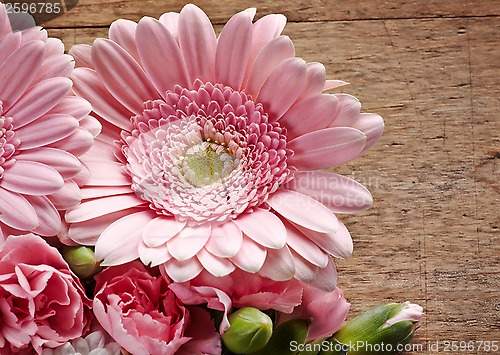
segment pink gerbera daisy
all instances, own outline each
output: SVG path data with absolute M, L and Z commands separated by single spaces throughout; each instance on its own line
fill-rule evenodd
M 324 65 L 307 63 L 296 56 L 290 38 L 280 35 L 287 19 L 281 15 L 268 15 L 253 23 L 255 8 L 242 11 L 230 19 L 218 37 L 205 13 L 194 5 L 186 5 L 180 13 L 166 13 L 157 20 L 146 16 L 137 23 L 120 19 L 111 25 L 108 39 L 97 39 L 92 46 L 77 45 L 71 51 L 80 67 L 73 74 L 75 94 L 91 101 L 95 113 L 102 117 L 103 130 L 92 149 L 83 158 L 92 176 L 82 191 L 82 204 L 66 213 L 70 237 L 81 244 L 95 244 L 97 257 L 104 259 L 102 265 L 118 265 L 139 257 L 145 264 L 158 265 L 176 282 L 190 280 L 204 269 L 216 276 L 227 275 L 237 268 L 279 281 L 294 277 L 324 289 L 333 289 L 335 276 L 331 256 L 345 257 L 352 251 L 352 241 L 346 228 L 337 219 L 334 213 L 350 213 L 368 207 L 372 201 L 369 192 L 355 181 L 333 173 L 317 171 L 351 161 L 377 142 L 383 130 L 383 121 L 380 116 L 360 113 L 360 104 L 353 96 L 322 94 L 326 90 L 346 83 L 326 80 Z
M 60 40 L 47 37 L 47 32 L 39 27 L 35 27 L 19 32 L 13 32 L 4 5 L 0 3 L 0 225 L 6 235 L 13 234 L 22 234 L 28 231 L 44 236 L 54 236 L 61 230 L 61 218 L 58 211 L 74 206 L 80 200 L 78 182 L 83 183 L 82 176 L 78 175 L 83 167 L 77 157 L 89 149 L 93 141 L 93 136 L 100 132 L 100 123 L 88 115 L 91 110 L 90 104 L 84 99 L 69 95 L 73 83 L 69 78 L 74 66 L 72 57 L 64 54 L 64 46 Z

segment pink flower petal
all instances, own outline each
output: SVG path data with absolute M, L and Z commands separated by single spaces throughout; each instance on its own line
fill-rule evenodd
M 68 54 L 74 58 L 75 62 L 75 67 L 79 68 L 82 67 L 87 68 L 94 69 L 91 56 L 91 51 L 92 47 L 90 45 L 82 44 L 76 44 L 69 50 Z
M 327 292 L 331 292 L 335 289 L 337 282 L 337 272 L 334 263 L 330 260 L 326 268 L 320 268 L 316 276 L 313 281 L 308 284 L 318 289 L 323 290 Z
M 352 127 L 354 123 L 358 118 L 360 114 L 361 104 L 358 99 L 351 95 L 345 94 L 337 94 L 338 102 L 338 110 L 333 121 L 331 122 L 330 127 Z
M 80 97 L 74 96 L 67 96 L 58 103 L 54 108 L 49 111 L 49 113 L 54 114 L 66 114 L 74 117 L 79 121 L 85 117 L 89 115 L 92 110 L 91 104 L 86 100 Z
M 109 39 L 115 42 L 127 51 L 134 59 L 137 63 L 141 63 L 140 57 L 138 52 L 137 45 L 136 36 L 137 24 L 136 22 L 124 19 L 118 19 L 112 23 L 109 29 Z
M 353 213 L 368 208 L 373 202 L 370 192 L 364 186 L 353 180 L 344 176 L 333 173 L 317 171 L 300 172 L 295 173 L 293 180 L 286 184 L 286 189 L 293 190 L 305 195 L 312 197 L 330 209 L 333 213 Z
M 144 265 L 148 265 L 152 267 L 155 267 L 166 262 L 172 258 L 171 254 L 169 253 L 167 245 L 161 245 L 153 247 L 146 246 L 143 242 L 139 244 L 138 250 L 140 259 Z
M 134 194 L 129 194 L 127 195 L 122 195 L 105 197 L 98 199 L 86 201 L 80 204 L 80 205 L 66 213 L 66 221 L 69 223 L 75 223 L 85 221 L 115 212 L 120 211 L 139 206 L 145 203 L 145 201 L 141 200 Z
M 221 277 L 225 276 L 229 274 L 235 270 L 235 266 L 228 259 L 215 256 L 207 251 L 204 247 L 196 256 L 204 268 L 213 275 L 217 277 Z
M 295 271 L 294 261 L 291 253 L 287 246 L 277 250 L 270 249 L 267 253 L 266 259 L 262 267 L 259 271 L 259 275 L 263 276 L 275 281 L 286 281 L 291 279 L 294 277 Z
M 289 159 L 289 163 L 301 170 L 312 170 L 328 168 L 340 165 L 349 161 L 360 155 L 366 143 L 366 136 L 360 131 L 356 129 L 347 127 L 335 127 L 312 132 L 299 137 L 293 140 L 288 143 L 288 148 L 294 151 L 294 156 Z
M 326 80 L 324 84 L 323 92 L 324 91 L 325 91 L 340 87 L 347 85 L 349 85 L 349 83 L 342 80 Z
M 326 128 L 333 119 L 337 108 L 337 100 L 336 96 L 323 94 L 307 98 L 292 106 L 284 116 L 280 119 L 280 123 L 284 125 L 287 129 L 287 138 L 291 140 L 297 137 L 308 133 Z
M 178 27 L 180 14 L 175 12 L 167 12 L 169 13 L 165 13 L 160 16 L 159 21 L 165 26 L 172 36 L 176 41 L 177 42 L 179 42 L 179 38 Z
M 347 229 L 341 221 L 338 221 L 337 230 L 332 233 L 321 233 L 314 231 L 308 229 L 298 225 L 295 225 L 298 230 L 305 236 L 328 253 L 339 258 L 345 258 L 351 255 L 353 250 L 353 244 L 352 239 Z
M 11 227 L 16 229 L 30 231 L 36 228 L 39 224 L 37 215 L 35 210 L 25 198 L 19 194 L 8 191 L 1 187 L 0 188 L 0 221 Z
M 254 61 L 248 76 L 248 80 L 246 84 L 245 91 L 254 97 L 257 97 L 266 80 L 275 68 L 284 61 L 295 56 L 295 49 L 292 42 L 288 36 L 280 36 L 269 42 L 258 54 Z
M 305 259 L 299 254 L 293 250 L 291 250 L 294 262 L 296 272 L 294 276 L 296 279 L 306 283 L 311 283 L 316 277 L 320 269 L 319 267 L 311 263 Z
M 65 48 L 64 44 L 60 39 L 56 38 L 50 38 L 50 37 L 45 41 L 46 45 L 46 58 L 49 58 L 53 56 L 59 56 L 65 53 Z
M 215 78 L 215 56 L 217 44 L 216 36 L 210 20 L 202 10 L 193 4 L 188 4 L 181 10 L 179 18 L 179 42 L 182 53 L 191 78 L 196 78 L 204 82 L 213 82 Z
M 295 223 L 319 232 L 327 233 L 335 231 L 337 226 L 337 220 L 334 214 L 326 207 L 317 201 L 305 195 L 290 190 L 280 189 L 269 197 L 267 204 L 273 208 L 278 214 Z
M 55 148 L 67 151 L 75 156 L 80 156 L 87 152 L 91 148 L 94 141 L 92 134 L 86 130 L 82 128 L 78 128 L 68 136 L 56 142 L 50 144 L 49 147 Z
M 23 151 L 16 156 L 17 161 L 30 161 L 44 164 L 56 170 L 64 179 L 68 179 L 74 176 L 80 172 L 82 167 L 80 161 L 73 155 L 63 150 L 52 148 L 47 148 L 41 148 Z
M 175 40 L 165 27 L 158 20 L 144 16 L 138 24 L 136 35 L 137 39 L 138 51 L 143 65 L 149 79 L 154 85 L 161 96 L 165 97 L 167 91 L 173 89 L 175 85 L 179 85 L 183 87 L 189 87 L 190 82 L 185 63 L 179 48 Z M 160 57 L 162 61 L 162 64 L 157 63 Z M 148 99 L 153 99 L 153 96 Z
M 378 115 L 374 114 L 366 113 L 361 113 L 356 121 L 354 122 L 353 127 L 363 132 L 367 137 L 367 141 L 362 153 L 366 152 L 369 149 L 380 139 L 383 133 L 384 129 L 384 122 L 382 117 Z
M 111 266 L 124 264 L 139 257 L 138 250 L 139 245 L 142 241 L 142 232 L 144 227 L 156 214 L 151 211 L 145 211 L 136 213 L 120 218 L 109 226 L 102 234 L 97 241 L 95 247 L 95 255 L 97 260 L 103 260 L 101 266 Z M 116 248 L 118 244 L 120 247 Z
M 104 231 L 109 226 L 114 222 L 121 218 L 134 213 L 137 212 L 132 209 L 127 209 L 127 210 L 115 212 L 85 221 L 77 223 L 73 223 L 69 226 L 68 235 L 71 240 L 83 245 L 95 245 L 98 238 Z
M 215 62 L 215 78 L 216 82 L 229 86 L 238 91 L 242 84 L 249 58 L 252 40 L 252 19 L 248 12 L 243 11 L 233 16 L 224 27 L 219 37 L 216 53 Z
M 101 132 L 102 126 L 98 120 L 92 116 L 88 116 L 80 120 L 79 125 L 80 123 L 80 128 L 83 128 L 87 130 L 94 138 L 98 136 Z
M 85 163 L 90 170 L 91 171 L 91 175 L 90 179 L 87 183 L 87 185 L 92 186 L 131 186 L 131 180 L 130 176 L 126 174 L 121 163 L 116 162 L 112 161 L 86 161 Z
M 176 282 L 184 282 L 192 279 L 198 275 L 203 269 L 203 267 L 199 261 L 195 257 L 185 261 L 179 261 L 175 259 L 172 259 L 163 264 L 163 268 L 169 277 Z
M 27 200 L 32 206 L 37 214 L 39 222 L 39 226 L 32 231 L 35 233 L 42 236 L 55 236 L 60 230 L 62 226 L 61 218 L 59 213 L 49 199 L 45 196 L 25 196 Z
M 80 202 L 80 189 L 74 181 L 70 180 L 66 180 L 63 187 L 55 193 L 47 196 L 54 206 L 59 210 L 66 210 L 75 206 Z
M 133 190 L 128 186 L 96 186 L 98 187 L 85 186 L 81 191 L 81 198 L 85 200 L 86 199 L 90 199 L 109 196 L 128 194 L 133 193 Z
M 0 5 L 0 38 L 1 38 L 13 31 L 12 30 L 8 16 L 8 14 L 6 8 L 2 5 Z
M 206 223 L 192 227 L 186 226 L 174 237 L 167 242 L 168 249 L 171 255 L 176 259 L 180 261 L 188 260 L 194 256 L 204 247 L 210 236 L 211 228 L 210 224 Z
M 323 64 L 315 62 L 307 63 L 307 68 L 306 81 L 303 92 L 300 95 L 298 100 L 301 101 L 314 96 L 320 95 L 324 91 L 324 87 L 326 78 L 326 70 Z
M 61 53 L 60 55 L 53 55 L 45 59 L 37 76 L 35 79 L 35 82 L 40 82 L 51 78 L 58 77 L 64 77 L 66 78 L 70 76 L 75 64 L 73 59 L 70 55 L 66 55 Z
M 298 97 L 303 90 L 305 83 L 307 67 L 306 62 L 299 58 L 291 58 L 282 62 L 279 66 L 274 69 L 265 82 L 256 100 L 258 102 L 263 103 L 266 112 L 273 118 L 277 119 L 284 115 Z
M 13 53 L 20 47 L 21 41 L 21 35 L 20 31 L 15 33 L 9 33 L 4 37 L 0 36 L 0 67 L 7 59 Z
M 253 212 L 240 215 L 233 221 L 240 229 L 244 234 L 256 242 L 265 247 L 275 249 L 280 249 L 286 244 L 286 230 L 281 220 L 274 214 L 266 210 L 258 208 L 255 208 Z M 265 225 L 265 229 L 261 227 Z
M 309 262 L 317 266 L 322 268 L 326 266 L 329 258 L 327 254 L 308 238 L 291 224 L 286 222 L 285 221 L 285 225 L 287 229 L 287 245 L 297 253 Z
M 109 91 L 120 103 L 131 111 L 137 114 L 141 113 L 143 109 L 143 103 L 149 100 L 153 100 L 160 97 L 152 85 L 141 67 L 132 57 L 128 52 L 113 41 L 101 38 L 96 40 L 92 47 L 92 58 L 95 68 L 99 72 L 99 76 L 106 87 Z M 128 89 L 130 82 L 134 85 L 133 90 Z M 139 36 L 139 26 L 137 31 Z M 92 100 L 88 100 L 92 103 Z
M 18 148 L 20 150 L 26 150 L 41 147 L 61 140 L 71 135 L 78 128 L 78 121 L 74 118 L 70 116 L 59 114 L 46 114 L 30 124 L 16 130 L 16 137 L 22 141 Z
M 110 123 L 122 129 L 129 131 L 132 129 L 130 118 L 133 114 L 128 110 L 110 94 L 101 82 L 98 75 L 94 70 L 85 68 L 78 68 L 73 71 L 72 77 L 74 85 L 73 89 L 76 94 L 88 100 L 91 104 L 94 111 Z
M 242 243 L 242 233 L 240 229 L 237 225 L 232 222 L 227 222 L 212 229 L 210 238 L 205 247 L 210 253 L 216 256 L 223 258 L 228 258 L 234 256 L 240 250 Z
M 30 85 L 35 77 L 42 64 L 45 52 L 45 44 L 40 41 L 32 41 L 22 46 L 11 55 L 3 64 L 0 68 L 0 76 L 2 79 L 0 82 L 0 96 L 2 99 L 3 109 L 5 113 L 23 94 Z
M 236 255 L 229 259 L 239 268 L 250 273 L 255 273 L 259 271 L 264 263 L 267 254 L 267 250 L 256 243 L 252 240 L 245 236 L 244 236 L 242 240 L 242 244 L 240 249 Z
M 143 233 L 143 240 L 145 245 L 152 248 L 157 247 L 165 243 L 180 232 L 184 228 L 186 224 L 185 222 L 181 222 L 172 217 L 172 218 L 164 216 L 158 217 L 150 221 L 145 227 Z
M 64 183 L 63 179 L 59 173 L 54 169 L 42 163 L 30 161 L 18 161 L 9 168 L 5 170 L 3 177 L 0 181 L 0 187 L 14 192 L 31 195 L 45 195 L 54 193 L 63 187 Z

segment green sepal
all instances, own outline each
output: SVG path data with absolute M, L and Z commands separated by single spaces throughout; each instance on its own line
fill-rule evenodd
M 292 351 L 293 347 L 292 344 L 304 344 L 306 340 L 309 326 L 307 322 L 299 319 L 293 319 L 280 324 L 273 330 L 273 335 L 265 347 L 256 352 L 250 354 L 253 355 L 272 355 L 276 354 L 283 355 L 292 355 L 296 353 L 296 351 Z

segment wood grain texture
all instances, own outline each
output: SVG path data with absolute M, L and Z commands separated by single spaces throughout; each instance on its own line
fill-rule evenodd
M 285 30 L 295 43 L 297 54 L 308 61 L 318 61 L 325 64 L 329 77 L 349 81 L 351 85 L 342 89 L 362 100 L 364 111 L 380 113 L 385 119 L 386 131 L 380 142 L 368 154 L 336 170 L 365 184 L 373 193 L 375 204 L 368 210 L 353 216 L 341 216 L 354 237 L 355 253 L 350 259 L 338 261 L 339 284 L 352 304 L 352 315 L 381 302 L 411 300 L 425 306 L 426 316 L 415 340 L 425 348 L 417 354 L 443 353 L 443 340 L 471 341 L 500 340 L 500 301 L 499 174 L 500 143 L 500 1 L 425 1 L 360 1 L 293 0 L 285 1 L 197 1 L 217 24 L 225 22 L 231 14 L 250 5 L 257 7 L 260 16 L 275 12 L 286 13 L 290 21 Z M 179 1 L 83 1 L 71 12 L 47 24 L 50 34 L 63 39 L 68 48 L 75 43 L 91 43 L 97 37 L 106 35 L 106 27 L 119 16 L 136 20 L 145 15 L 157 17 L 165 11 L 178 11 L 183 3 Z M 440 342 L 440 352 L 428 351 L 428 345 Z M 485 350 L 467 353 L 486 354 Z

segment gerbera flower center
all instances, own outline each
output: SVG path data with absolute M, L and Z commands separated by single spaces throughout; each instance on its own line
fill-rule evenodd
M 224 146 L 214 143 L 204 142 L 188 149 L 184 157 L 184 161 L 182 165 L 182 171 L 187 180 L 197 187 L 201 187 L 218 182 L 229 176 L 232 171 L 238 166 L 239 159 L 232 155 Z
M 222 222 L 235 217 L 247 209 L 264 203 L 269 195 L 291 178 L 291 171 L 286 162 L 291 153 L 286 147 L 286 132 L 278 123 L 270 121 L 261 104 L 257 104 L 246 94 L 218 84 L 196 82 L 194 90 L 176 87 L 172 92 L 168 92 L 165 99 L 146 102 L 143 113 L 132 118 L 133 132 L 122 132 L 122 150 L 126 160 L 127 171 L 133 179 L 132 188 L 141 199 L 150 202 L 150 207 L 160 214 L 173 215 L 181 219 L 187 219 L 200 223 L 208 221 Z
M 6 117 L 2 116 L 2 103 L 0 100 L 0 179 L 2 178 L 4 173 L 5 169 L 12 165 L 16 160 L 11 158 L 14 155 L 16 146 L 19 145 L 19 140 L 15 139 L 14 134 L 14 130 L 11 117 Z

